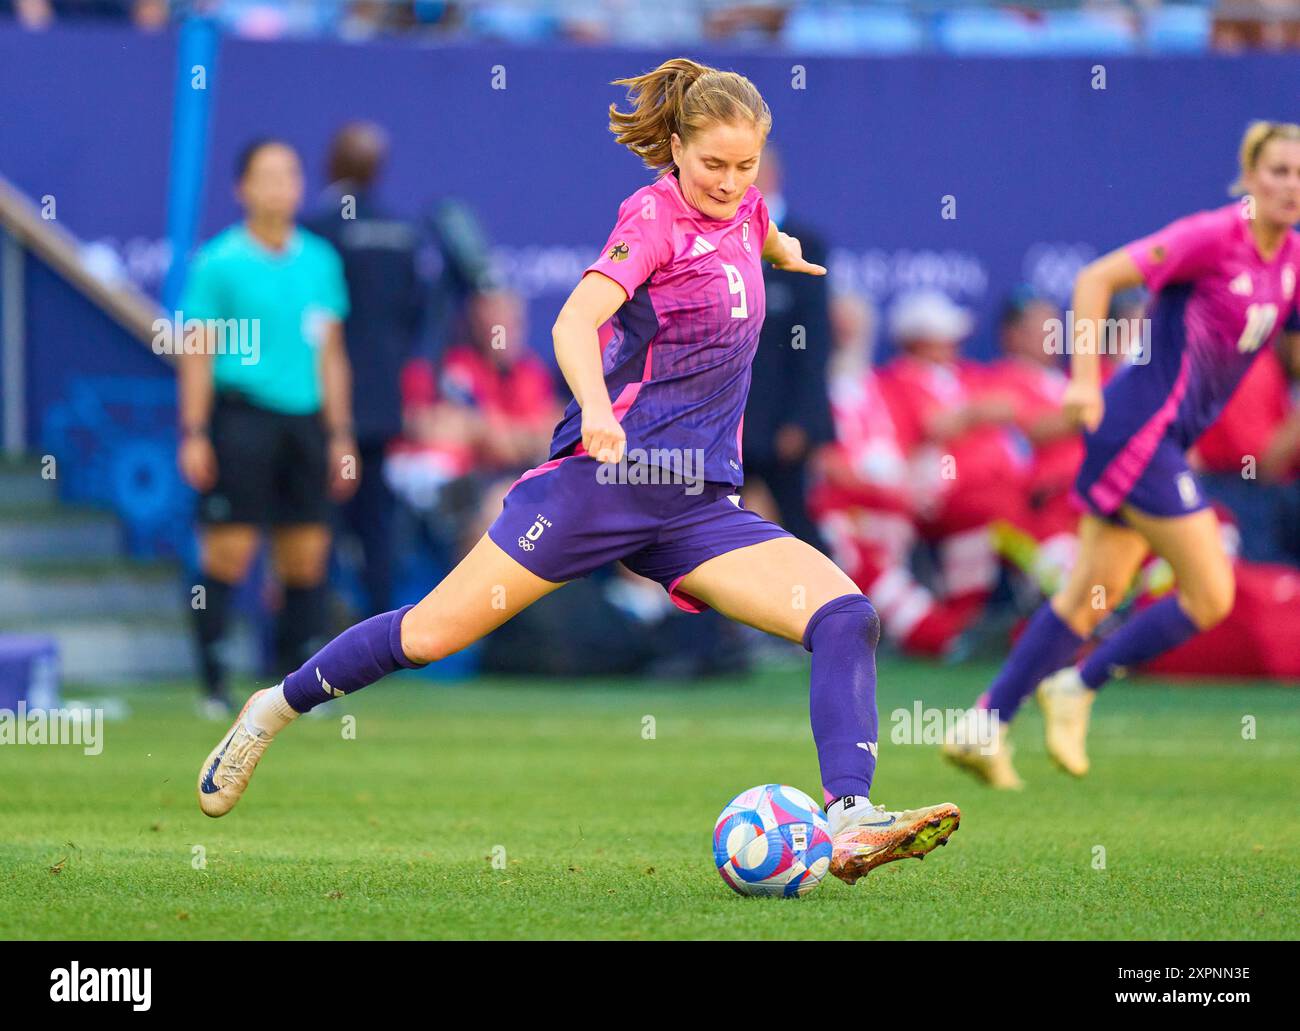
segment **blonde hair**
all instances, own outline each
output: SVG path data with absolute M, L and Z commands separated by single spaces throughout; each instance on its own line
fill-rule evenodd
M 1275 138 L 1300 142 L 1300 124 L 1257 120 L 1248 125 L 1241 142 L 1239 152 L 1239 177 L 1230 190 L 1235 196 L 1247 192 L 1244 183 L 1245 177 L 1255 170 L 1265 146 Z
M 697 132 L 713 125 L 747 121 L 755 126 L 764 142 L 771 127 L 772 119 L 768 106 L 752 82 L 738 73 L 718 70 L 684 58 L 668 60 L 645 75 L 614 80 L 613 84 L 627 87 L 631 111 L 621 113 L 613 103 L 609 109 L 609 127 L 616 140 L 642 159 L 645 166 L 664 174 L 675 168 L 671 146 L 671 136 L 675 131 L 684 147 Z

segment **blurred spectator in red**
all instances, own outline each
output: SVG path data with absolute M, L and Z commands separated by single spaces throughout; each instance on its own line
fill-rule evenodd
M 525 469 L 545 459 L 552 433 L 561 414 L 550 372 L 542 360 L 527 345 L 522 300 L 508 290 L 492 290 L 476 294 L 467 307 L 464 341 L 449 348 L 442 358 L 438 391 L 444 403 L 459 406 L 478 416 L 476 462 L 479 469 L 491 472 Z
M 832 355 L 827 378 L 837 440 L 823 451 L 817 466 L 819 474 L 810 493 L 809 506 L 836 563 L 854 580 L 881 614 L 883 633 L 904 649 L 928 652 L 940 650 L 924 645 L 933 635 L 917 629 L 934 610 L 934 597 L 912 577 L 908 562 L 917 538 L 907 461 L 873 364 L 877 312 L 865 297 L 844 292 L 831 299 Z M 935 637 L 940 646 L 946 634 Z
M 1076 553 L 1079 512 L 1070 495 L 1084 452 L 1080 433 L 1061 412 L 1061 400 L 1069 378 L 1060 354 L 1047 346 L 1053 326 L 1059 340 L 1063 314 L 1055 304 L 1028 291 L 1018 291 L 1006 301 L 999 320 L 999 342 L 1004 357 L 991 364 L 988 371 L 992 381 L 1012 399 L 1015 411 L 1014 424 L 1031 450 L 1029 473 L 1026 482 L 1026 521 L 1023 526 L 1000 525 L 994 533 L 998 550 L 1027 571 L 1047 594 L 1071 566 Z
M 903 353 L 880 371 L 880 385 L 911 468 L 918 525 L 923 538 L 935 548 L 942 593 L 954 623 L 944 647 L 979 614 L 997 583 L 1000 565 L 993 544 L 992 529 L 1000 520 L 1021 527 L 1028 524 L 1026 497 L 1030 467 L 1028 459 L 1016 446 L 1009 428 L 1014 425 L 1017 407 L 986 366 L 961 358 L 959 347 L 971 330 L 971 316 L 940 291 L 920 290 L 901 297 L 891 309 L 890 332 Z
M 447 350 L 437 365 L 427 359 L 413 359 L 402 371 L 403 438 L 389 456 L 390 479 L 396 489 L 417 509 L 426 510 L 437 505 L 444 486 L 471 476 L 478 483 L 525 469 L 544 460 L 560 410 L 551 375 L 543 361 L 527 347 L 521 299 L 506 290 L 491 290 L 474 295 L 467 305 L 458 342 Z
M 911 568 L 912 551 L 920 539 L 916 485 L 895 414 L 907 401 L 901 395 L 890 397 L 887 385 L 873 367 L 875 312 L 866 298 L 842 293 L 831 300 L 832 356 L 830 367 L 830 395 L 838 440 L 819 455 L 818 476 L 808 502 L 836 561 L 872 601 L 882 617 L 882 630 L 895 645 L 912 654 L 941 655 L 951 647 L 977 612 L 967 596 L 939 597 L 916 579 Z
M 839 293 L 831 301 L 832 354 L 828 372 L 828 387 L 837 440 L 825 450 L 818 465 L 822 475 L 818 484 L 824 495 L 845 494 L 845 499 L 881 511 L 898 513 L 910 519 L 913 507 L 907 463 L 892 416 L 882 394 L 874 364 L 876 312 L 869 299 L 853 293 Z

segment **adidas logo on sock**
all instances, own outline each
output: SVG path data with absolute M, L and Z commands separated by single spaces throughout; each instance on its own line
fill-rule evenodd
M 318 682 L 326 694 L 332 697 L 342 697 L 346 692 L 333 688 L 328 681 L 321 674 L 317 666 L 315 670 Z

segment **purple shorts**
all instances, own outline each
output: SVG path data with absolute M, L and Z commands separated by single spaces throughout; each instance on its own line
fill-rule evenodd
M 786 530 L 741 507 L 736 487 L 714 482 L 676 483 L 643 482 L 659 475 L 659 470 L 637 465 L 608 466 L 598 479 L 599 462 L 585 454 L 551 460 L 525 473 L 506 494 L 503 509 L 487 533 L 500 548 L 534 574 L 553 583 L 579 578 L 613 561 L 621 560 L 631 571 L 662 584 L 678 607 L 688 612 L 701 612 L 708 606 L 677 589 L 681 578 L 710 558 L 771 539 L 791 536 Z M 614 479 L 624 471 L 626 483 Z
M 1085 510 L 1115 523 L 1124 523 L 1119 511 L 1125 503 L 1150 516 L 1166 518 L 1187 515 L 1207 507 L 1195 475 L 1188 465 L 1184 448 L 1167 436 L 1162 436 L 1148 455 L 1135 438 L 1118 439 L 1100 434 L 1105 428 L 1104 422 L 1098 433 L 1085 435 L 1085 455 L 1075 486 L 1074 499 Z

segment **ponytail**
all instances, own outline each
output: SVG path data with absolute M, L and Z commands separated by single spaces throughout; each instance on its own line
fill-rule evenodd
M 646 166 L 662 174 L 675 168 L 670 139 L 675 132 L 684 146 L 698 131 L 714 125 L 740 122 L 752 124 L 764 140 L 771 128 L 771 113 L 758 90 L 748 79 L 734 72 L 720 71 L 684 58 L 676 58 L 665 62 L 651 72 L 639 76 L 614 80 L 614 85 L 626 86 L 632 109 L 622 113 L 611 103 L 609 110 L 609 127 L 617 142 L 625 146 L 640 158 Z

